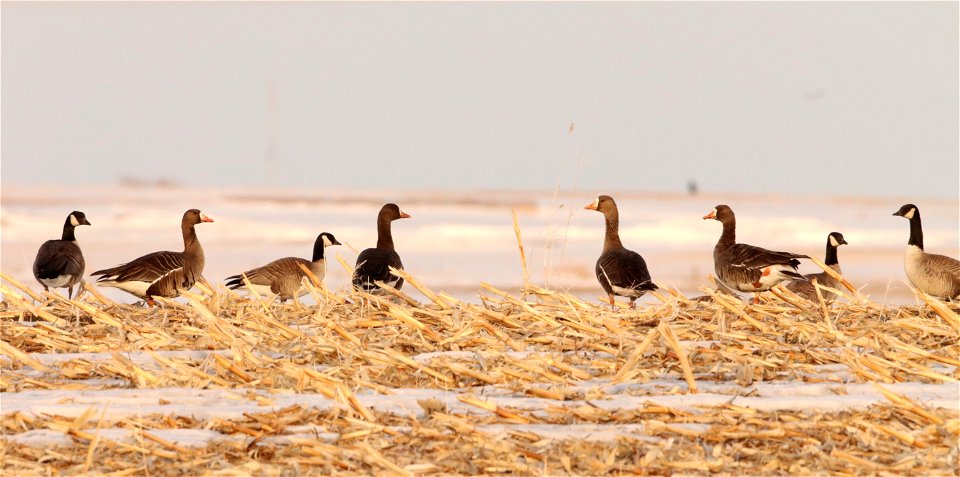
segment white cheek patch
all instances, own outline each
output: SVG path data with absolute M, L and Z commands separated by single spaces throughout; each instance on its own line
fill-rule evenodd
M 72 214 L 70 216 L 70 223 L 75 227 L 80 225 L 80 224 L 76 217 Z
M 595 209 L 599 207 L 599 203 L 600 199 L 598 196 L 592 204 L 592 207 L 595 208 Z
M 830 242 L 833 247 L 838 247 L 840 244 L 832 234 L 829 238 Z
M 905 215 L 904 213 L 904 217 L 908 219 L 912 219 L 914 216 L 916 210 L 915 208 L 911 208 Z
M 325 247 L 333 246 L 332 245 L 332 243 L 327 235 L 323 235 L 322 238 L 324 246 Z

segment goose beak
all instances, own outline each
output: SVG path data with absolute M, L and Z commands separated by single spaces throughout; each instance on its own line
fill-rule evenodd
M 201 213 L 201 222 L 213 222 L 215 221 L 204 214 Z
M 596 200 L 588 204 L 583 208 L 586 210 L 598 210 L 599 203 L 599 199 Z
M 704 220 L 711 219 L 716 219 L 716 210 L 712 211 L 706 215 L 702 217 Z
M 894 216 L 902 216 L 901 212 L 899 210 L 895 212 L 891 215 Z
M 401 211 L 400 214 L 400 218 L 411 218 L 411 215 L 410 215 L 406 213 Z
M 83 221 L 81 224 L 84 225 L 92 226 L 92 225 L 85 217 Z
M 342 245 L 339 241 L 335 240 L 332 243 L 332 245 Z

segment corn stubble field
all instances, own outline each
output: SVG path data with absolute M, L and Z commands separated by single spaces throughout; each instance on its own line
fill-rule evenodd
M 529 286 L 516 295 L 481 284 L 479 303 L 462 302 L 403 275 L 430 300 L 419 304 L 401 291 L 391 298 L 310 288 L 317 305 L 271 304 L 202 283 L 183 303 L 161 299 L 161 310 L 114 303 L 89 286 L 79 300 L 38 293 L 6 276 L 2 285 L 2 434 L 3 475 L 204 475 L 657 474 L 880 474 L 957 475 L 960 429 L 958 316 L 955 307 L 918 295 L 919 306 L 884 307 L 850 291 L 834 305 L 806 302 L 781 287 L 754 305 L 704 288 L 705 299 L 693 300 L 665 289 L 636 310 L 618 310 L 560 292 Z

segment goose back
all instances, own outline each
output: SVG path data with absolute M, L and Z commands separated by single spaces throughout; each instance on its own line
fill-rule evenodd
M 398 290 L 403 286 L 404 280 L 391 274 L 389 268 L 403 269 L 403 265 L 399 255 L 395 250 L 376 248 L 369 248 L 361 252 L 357 259 L 357 263 L 352 282 L 354 286 L 368 292 L 375 292 L 380 289 L 374 282 L 381 281 Z
M 656 290 L 657 286 L 652 281 L 645 262 L 639 253 L 623 248 L 608 250 L 603 252 L 597 261 L 595 268 L 597 279 L 606 293 L 634 298 L 640 297 L 648 291 Z
M 947 256 L 925 252 L 916 247 L 909 246 L 905 258 L 905 271 L 909 280 L 914 287 L 928 294 L 936 297 L 952 299 L 960 297 L 960 261 Z
M 37 253 L 32 269 L 35 278 L 47 291 L 49 287 L 60 288 L 68 288 L 68 298 L 72 298 L 73 289 L 82 279 L 85 268 L 85 261 L 81 250 L 75 239 L 75 227 L 82 225 L 91 225 L 83 212 L 73 211 L 67 217 L 64 224 L 61 239 L 57 240 L 49 240 L 43 243 Z

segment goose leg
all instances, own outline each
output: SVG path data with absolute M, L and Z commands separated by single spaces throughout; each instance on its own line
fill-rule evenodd
M 760 303 L 759 297 L 759 293 L 755 293 L 752 302 L 755 305 Z
M 72 300 L 73 291 L 73 287 L 72 286 L 68 286 L 68 299 L 70 299 Z
M 635 304 L 636 299 L 637 298 L 633 297 L 630 299 L 629 308 L 632 309 L 636 309 L 636 305 Z
M 609 302 L 611 306 L 612 311 L 615 312 L 619 312 L 620 308 L 616 305 L 615 299 L 615 295 L 611 294 L 609 294 Z

